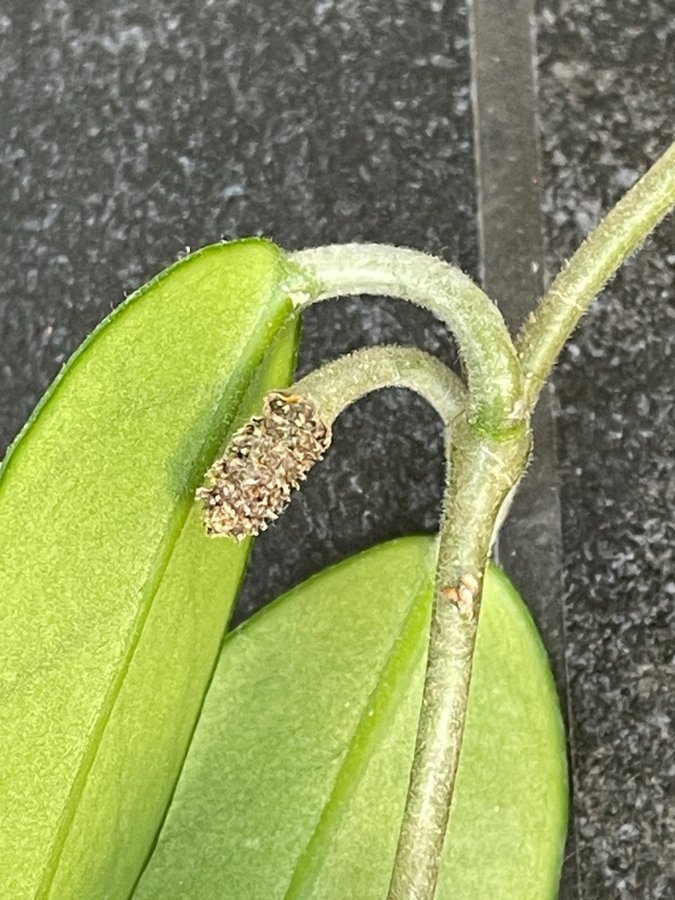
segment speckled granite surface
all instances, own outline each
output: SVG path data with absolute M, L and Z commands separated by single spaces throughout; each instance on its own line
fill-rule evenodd
M 478 262 L 466 17 L 461 2 L 289 2 L 281 4 L 152 0 L 143 5 L 99 0 L 7 0 L 0 10 L 0 253 L 0 450 L 5 448 L 63 361 L 111 306 L 184 250 L 226 236 L 265 232 L 287 247 L 350 239 L 376 239 L 429 248 L 475 274 Z M 663 898 L 675 895 L 673 796 L 673 658 L 674 318 L 666 262 L 673 248 L 665 229 L 629 266 L 586 321 L 559 368 L 566 575 L 582 898 Z M 542 2 L 538 11 L 542 127 L 551 267 L 573 248 L 584 231 L 667 141 L 667 2 Z M 313 475 L 283 520 L 258 543 L 240 614 L 302 576 L 375 540 L 435 525 L 441 479 L 439 428 L 424 404 L 391 392 L 373 397 L 343 417 L 330 458 Z M 433 319 L 405 306 L 361 300 L 323 305 L 307 315 L 300 365 L 302 369 L 365 342 L 410 341 L 451 359 L 453 346 Z
M 567 654 L 574 722 L 575 803 L 584 898 L 671 898 L 675 896 L 675 382 L 674 224 L 672 217 L 625 267 L 590 313 L 565 352 L 556 379 L 561 410 L 559 425 L 568 645 Z M 593 224 L 673 138 L 674 104 L 673 5 L 659 2 L 544 2 L 539 6 L 540 102 L 550 268 L 556 268 Z

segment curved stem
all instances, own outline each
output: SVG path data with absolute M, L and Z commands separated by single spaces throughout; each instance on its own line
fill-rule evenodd
M 457 338 L 461 358 L 466 371 L 470 395 L 469 422 L 477 430 L 491 436 L 508 436 L 523 421 L 524 413 L 521 395 L 521 373 L 515 350 L 502 316 L 487 296 L 463 273 L 445 262 L 418 251 L 379 244 L 350 244 L 321 247 L 290 254 L 289 261 L 299 268 L 300 288 L 292 292 L 297 303 L 301 308 L 317 301 L 337 296 L 362 293 L 379 294 L 405 299 L 429 309 L 446 322 Z
M 466 413 L 468 393 L 461 380 L 437 359 L 416 348 L 384 347 L 362 349 L 325 365 L 286 389 L 270 392 L 265 396 L 262 415 L 255 415 L 233 435 L 224 455 L 215 461 L 206 474 L 207 484 L 197 490 L 196 497 L 202 501 L 204 522 L 209 535 L 232 537 L 239 540 L 264 530 L 287 506 L 293 489 L 297 488 L 330 446 L 332 421 L 348 406 L 369 392 L 390 386 L 407 387 L 421 394 L 437 409 L 447 430 Z
M 312 399 L 326 424 L 331 424 L 344 409 L 368 393 L 387 387 L 407 388 L 421 394 L 436 410 L 448 429 L 467 408 L 468 394 L 461 380 L 438 359 L 416 348 L 386 345 L 362 349 L 338 358 L 313 371 L 295 383 L 289 390 Z
M 667 214 L 675 204 L 675 142 L 619 202 L 587 238 L 554 281 L 523 327 L 517 341 L 517 346 L 525 381 L 525 392 L 528 408 L 533 407 L 541 389 L 557 357 L 569 336 L 595 296 L 615 273 L 626 257 L 642 243 L 649 233 Z

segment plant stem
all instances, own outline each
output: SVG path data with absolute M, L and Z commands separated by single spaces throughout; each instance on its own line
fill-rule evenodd
M 476 436 L 466 421 L 455 423 L 449 482 L 439 542 L 439 555 L 424 689 L 410 783 L 389 892 L 389 900 L 432 900 L 435 893 L 463 736 L 483 580 L 493 532 L 502 504 L 522 475 L 528 455 L 530 442 L 529 431 L 523 428 L 520 434 L 506 441 L 496 441 Z
M 447 429 L 465 412 L 469 396 L 461 380 L 438 359 L 416 348 L 387 345 L 366 348 L 338 358 L 313 371 L 287 389 L 313 400 L 326 424 L 330 425 L 345 408 L 369 393 L 387 387 L 398 387 L 411 389 L 422 395 L 438 412 Z
M 293 385 L 290 391 L 313 401 L 323 420 L 329 425 L 344 408 L 366 393 L 387 386 L 410 387 L 423 395 L 439 412 L 445 424 L 446 465 L 449 473 L 439 540 L 435 590 L 424 691 L 409 791 L 390 888 L 391 899 L 433 898 L 446 831 L 464 727 L 482 583 L 495 524 L 503 502 L 522 474 L 529 449 L 529 434 L 525 425 L 508 439 L 495 440 L 479 434 L 467 422 L 467 390 L 446 366 L 418 349 L 397 347 L 374 347 L 345 356 L 316 370 Z
M 301 270 L 299 306 L 341 294 L 373 293 L 402 297 L 432 310 L 447 323 L 457 337 L 468 380 L 469 398 L 465 413 L 452 416 L 452 433 L 445 433 L 449 475 L 438 547 L 438 562 L 426 674 L 411 778 L 389 892 L 389 900 L 434 900 L 463 735 L 483 580 L 492 537 L 503 503 L 524 473 L 531 436 L 526 420 L 565 341 L 597 292 L 675 203 L 675 148 L 674 144 L 592 233 L 553 284 L 523 328 L 517 343 L 517 357 L 501 316 L 483 292 L 458 270 L 415 251 L 376 245 L 352 245 L 320 248 L 293 254 L 289 260 Z M 354 393 L 362 392 L 355 376 Z
M 424 692 L 409 791 L 389 893 L 389 900 L 430 900 L 434 897 L 462 740 L 483 577 L 491 538 L 502 502 L 519 479 L 526 462 L 529 439 L 524 432 L 519 440 L 494 442 L 455 425 L 448 502 L 441 529 L 437 579 Z M 517 346 L 523 371 L 526 407 L 531 409 L 559 351 L 591 300 L 626 257 L 666 214 L 675 201 L 675 144 L 627 195 L 581 247 L 547 293 L 535 314 L 527 321 Z
M 626 257 L 642 243 L 650 232 L 675 205 L 675 142 L 607 215 L 586 239 L 554 281 L 523 327 L 517 341 L 517 346 L 525 381 L 525 395 L 529 409 L 533 407 L 543 385 L 567 339 L 595 296 L 615 273 Z
M 298 286 L 293 285 L 291 292 L 300 309 L 317 301 L 337 296 L 362 293 L 379 294 L 406 299 L 429 309 L 445 321 L 456 336 L 470 391 L 469 423 L 477 430 L 490 436 L 507 435 L 518 428 L 525 414 L 522 404 L 521 373 L 515 350 L 504 321 L 495 305 L 466 275 L 443 261 L 418 251 L 379 244 L 350 244 L 323 247 L 297 252 L 288 257 L 300 276 Z
M 457 338 L 468 381 L 468 403 L 454 396 L 451 407 L 440 411 L 446 425 L 446 458 L 448 477 L 438 549 L 439 554 L 425 683 L 409 791 L 390 885 L 391 900 L 434 897 L 463 734 L 483 577 L 495 524 L 503 502 L 522 474 L 530 445 L 518 359 L 503 319 L 488 297 L 457 269 L 419 252 L 382 245 L 349 245 L 342 247 L 325 247 L 293 254 L 289 261 L 299 268 L 299 280 L 289 287 L 299 308 L 328 297 L 364 293 L 401 297 L 430 309 L 447 323 Z M 377 363 L 378 373 L 361 364 L 357 371 L 339 360 L 340 378 L 333 384 L 328 366 L 304 379 L 294 388 L 319 401 L 312 379 L 320 379 L 323 394 L 319 406 L 337 408 L 379 383 L 396 383 L 421 388 L 435 406 L 435 396 L 450 393 L 444 385 L 450 374 L 441 364 L 427 362 L 421 375 L 412 355 L 405 361 L 388 355 L 388 348 L 379 348 L 368 358 Z M 413 373 L 415 385 L 405 381 Z

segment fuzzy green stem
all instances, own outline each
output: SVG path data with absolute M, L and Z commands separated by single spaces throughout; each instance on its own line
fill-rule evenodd
M 448 429 L 467 408 L 468 394 L 460 379 L 436 358 L 416 348 L 386 345 L 363 349 L 341 357 L 313 371 L 294 384 L 289 390 L 313 400 L 325 422 L 330 425 L 345 408 L 370 392 L 389 387 L 409 388 L 422 395 L 436 410 Z
M 289 256 L 290 263 L 299 268 L 299 287 L 293 287 L 292 294 L 300 308 L 326 298 L 359 293 L 378 294 L 405 299 L 429 309 L 446 322 L 456 337 L 470 392 L 469 422 L 477 430 L 490 436 L 506 436 L 516 430 L 524 418 L 520 368 L 512 341 L 502 317 L 495 305 L 466 275 L 443 261 L 418 251 L 385 245 L 369 244 L 351 244 L 322 247 L 298 252 Z
M 426 675 L 411 780 L 390 889 L 391 900 L 433 899 L 447 826 L 464 727 L 483 578 L 495 525 L 504 501 L 523 472 L 529 448 L 529 432 L 526 424 L 508 438 L 492 439 L 477 433 L 467 419 L 467 391 L 453 373 L 436 359 L 414 348 L 374 347 L 345 356 L 313 372 L 293 385 L 290 391 L 312 401 L 327 425 L 348 405 L 370 391 L 389 386 L 408 387 L 420 393 L 436 408 L 445 424 L 445 446 L 448 477 L 438 548 L 438 559 Z
M 593 299 L 615 273 L 627 256 L 643 242 L 651 230 L 665 217 L 675 204 L 675 142 L 619 202 L 587 238 L 554 281 L 523 327 L 517 341 L 517 345 L 525 381 L 525 395 L 529 409 L 533 407 L 544 383 L 566 341 Z
M 453 431 L 450 476 L 439 542 L 439 554 L 424 689 L 410 783 L 389 892 L 389 900 L 433 900 L 438 877 L 463 736 L 483 580 L 493 533 L 502 505 L 522 475 L 529 452 L 530 438 L 528 429 L 504 442 L 477 437 L 466 421 L 456 421 Z
M 625 258 L 666 214 L 675 201 L 675 146 L 670 149 L 597 228 L 558 277 L 522 330 L 517 346 L 521 372 L 503 321 L 487 298 L 458 271 L 416 252 L 377 246 L 328 247 L 296 254 L 291 257 L 308 279 L 299 306 L 338 294 L 375 293 L 402 297 L 429 308 L 445 320 L 458 339 L 469 386 L 469 412 L 452 420 L 452 435 L 446 437 L 449 475 L 438 549 L 439 554 L 426 674 L 411 778 L 389 892 L 389 900 L 434 900 L 462 742 L 483 580 L 491 541 L 502 507 L 525 469 L 531 437 L 525 420 L 563 344 L 592 299 Z
M 444 320 L 457 338 L 469 385 L 468 403 L 453 399 L 451 408 L 439 409 L 446 425 L 446 459 L 449 478 L 446 488 L 427 667 L 418 734 L 408 796 L 390 888 L 391 900 L 434 897 L 463 734 L 482 582 L 493 532 L 502 503 L 523 472 L 529 445 L 529 432 L 521 396 L 522 382 L 514 348 L 500 314 L 485 294 L 457 269 L 416 251 L 377 245 L 352 245 L 344 247 L 326 247 L 294 254 L 289 259 L 300 269 L 299 287 L 293 286 L 294 299 L 299 307 L 333 296 L 364 293 L 401 297 L 428 308 Z M 364 387 L 377 381 L 364 365 L 352 373 L 348 360 L 335 384 L 324 369 L 295 386 L 299 393 L 318 399 L 310 379 L 321 377 L 324 395 L 319 406 L 343 405 L 348 395 L 362 395 Z M 436 361 L 424 370 L 424 389 L 432 404 L 450 373 Z M 385 382 L 401 384 L 401 369 L 391 372 L 392 358 L 377 359 Z

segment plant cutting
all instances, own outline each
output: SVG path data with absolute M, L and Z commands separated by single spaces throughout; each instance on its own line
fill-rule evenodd
M 671 147 L 593 232 L 552 284 L 514 340 L 492 301 L 458 269 L 416 251 L 378 245 L 346 245 L 286 253 L 269 242 L 251 239 L 206 247 L 176 264 L 126 301 L 94 332 L 59 375 L 7 455 L 0 474 L 0 594 L 4 599 L 0 805 L 5 813 L 0 856 L 1 894 L 10 897 L 555 897 L 566 818 L 564 744 L 554 690 L 539 637 L 515 591 L 489 560 L 490 547 L 531 454 L 530 415 L 560 349 L 597 292 L 675 203 L 675 147 Z M 342 410 L 368 392 L 392 386 L 417 391 L 434 406 L 444 425 L 447 480 L 440 534 L 386 543 L 319 574 L 223 639 L 253 536 L 282 514 L 291 492 L 328 450 L 333 423 Z M 417 350 L 389 346 L 357 351 L 290 384 L 302 309 L 329 296 L 377 293 L 424 305 L 445 321 L 458 341 L 464 378 Z

